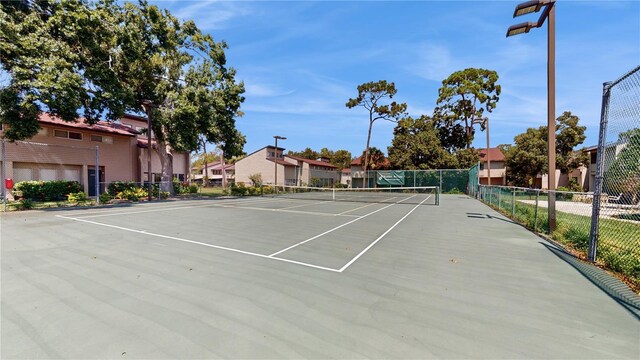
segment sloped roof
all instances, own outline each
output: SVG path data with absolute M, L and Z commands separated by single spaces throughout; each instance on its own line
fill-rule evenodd
M 505 159 L 504 155 L 500 149 L 498 148 L 489 148 L 489 151 L 490 161 L 504 161 Z M 486 156 L 487 150 L 488 149 L 484 148 L 482 149 L 478 149 L 479 151 L 480 162 L 486 162 Z
M 275 162 L 281 165 L 295 167 L 298 165 L 293 164 L 283 160 L 276 160 L 269 158 L 265 159 L 272 162 Z
M 99 121 L 93 125 L 85 124 L 85 118 L 79 118 L 74 122 L 68 122 L 50 114 L 46 113 L 41 113 L 38 119 L 41 123 L 89 131 L 115 134 L 129 136 L 135 136 L 141 134 L 137 130 L 115 123 L 103 121 Z
M 309 159 L 295 156 L 287 155 L 285 156 L 295 160 L 300 161 L 311 164 L 312 165 L 329 167 L 333 168 L 337 168 L 336 166 L 330 163 L 323 161 Z

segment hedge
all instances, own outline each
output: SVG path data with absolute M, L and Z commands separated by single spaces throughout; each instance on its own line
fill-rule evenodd
M 15 184 L 14 189 L 21 193 L 21 198 L 36 201 L 60 201 L 67 200 L 67 195 L 73 193 L 83 192 L 82 186 L 76 181 L 23 181 Z

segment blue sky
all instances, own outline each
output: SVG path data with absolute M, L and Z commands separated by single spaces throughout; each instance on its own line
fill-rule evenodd
M 237 120 L 237 127 L 248 138 L 244 150 L 248 153 L 273 142 L 273 135 L 287 136 L 283 146 L 289 150 L 301 150 L 306 147 L 350 150 L 355 157 L 365 150 L 368 116 L 363 108 L 347 109 L 344 103 L 357 95 L 357 84 L 384 79 L 395 82 L 398 92 L 395 100 L 407 102 L 409 115 L 431 114 L 443 79 L 455 71 L 471 67 L 479 67 L 498 71 L 502 92 L 497 108 L 490 114 L 492 146 L 513 142 L 513 137 L 529 128 L 546 124 L 546 84 L 547 26 L 516 37 L 505 38 L 506 29 L 515 23 L 538 20 L 538 13 L 512 19 L 516 1 L 261 1 L 156 1 L 181 19 L 193 19 L 202 30 L 228 43 L 228 64 L 238 70 L 238 77 L 246 86 L 246 100 L 242 107 L 245 115 Z M 614 80 L 640 63 L 640 1 L 581 1 L 559 0 L 556 4 L 556 29 L 557 116 L 566 110 L 576 114 L 587 127 L 585 146 L 596 144 L 603 82 Z M 394 123 L 378 121 L 373 126 L 371 144 L 386 152 L 393 136 Z M 477 132 L 474 147 L 485 147 L 485 134 Z

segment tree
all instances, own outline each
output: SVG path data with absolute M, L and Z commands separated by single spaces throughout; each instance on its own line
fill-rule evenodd
M 361 158 L 364 161 L 370 163 L 370 170 L 383 170 L 388 169 L 389 165 L 385 158 L 384 153 L 379 149 L 375 147 L 371 147 L 368 152 L 368 159 L 366 158 L 367 154 L 367 150 L 363 151 Z
M 154 106 L 147 111 L 152 117 L 151 129 L 155 135 L 162 168 L 163 191 L 168 191 L 173 177 L 172 155 L 174 151 L 194 151 L 198 149 L 201 135 L 208 142 L 220 144 L 228 156 L 239 155 L 245 140 L 235 127 L 235 116 L 241 115 L 239 108 L 243 100 L 244 85 L 235 81 L 235 70 L 227 67 L 225 55 L 226 43 L 214 41 L 210 35 L 203 34 L 192 21 L 181 22 L 168 12 L 145 2 L 120 4 L 106 0 L 94 4 L 79 0 L 60 2 L 23 2 L 25 6 L 3 2 L 0 14 L 0 62 L 11 78 L 9 85 L 0 90 L 0 120 L 9 125 L 6 135 L 11 140 L 30 138 L 38 131 L 38 114 L 45 110 L 67 121 L 75 121 L 81 109 L 88 123 L 95 122 L 105 110 L 109 121 L 118 118 L 126 111 L 142 112 L 142 103 L 149 102 Z
M 406 112 L 407 107 L 406 103 L 398 103 L 394 101 L 389 104 L 382 104 L 385 98 L 391 99 L 396 95 L 397 91 L 393 82 L 389 83 L 385 80 L 381 80 L 376 82 L 369 82 L 357 86 L 358 94 L 357 98 L 350 98 L 346 105 L 349 108 L 360 106 L 366 109 L 369 113 L 369 123 L 366 148 L 365 147 L 364 164 L 363 169 L 366 173 L 368 166 L 371 132 L 372 127 L 374 122 L 378 120 L 385 120 L 395 122 Z
M 214 151 L 210 151 L 212 152 L 204 153 L 205 152 L 196 154 L 195 160 L 192 163 L 192 167 L 198 167 L 203 166 L 206 164 L 210 164 L 221 161 L 220 160 L 219 154 L 218 154 Z
M 87 123 L 93 124 L 105 113 L 107 120 L 114 120 L 122 116 L 132 95 L 119 79 L 112 65 L 112 51 L 117 45 L 114 40 L 116 32 L 113 15 L 102 6 L 90 7 L 87 2 L 80 0 L 63 2 L 47 1 L 0 1 L 0 66 L 9 75 L 9 81 L 0 88 L 0 120 L 5 126 L 4 137 L 11 141 L 28 139 L 35 135 L 39 129 L 38 117 L 44 110 L 66 121 L 76 121 L 80 110 Z
M 465 149 L 460 149 L 455 153 L 455 157 L 457 166 L 455 168 L 466 169 L 470 168 L 478 163 L 479 159 L 479 152 L 474 148 L 469 148 Z M 449 168 L 453 168 L 455 167 L 451 167 Z
M 330 160 L 331 164 L 332 164 L 336 166 L 338 170 L 341 170 L 345 168 L 349 168 L 352 160 L 352 156 L 350 151 L 345 150 L 336 150 L 333 154 L 333 155 Z
M 516 186 L 529 187 L 533 185 L 533 180 L 537 175 L 545 172 L 547 168 L 547 154 L 546 127 L 541 127 L 537 128 L 528 128 L 525 133 L 517 135 L 514 139 L 514 146 L 500 148 L 505 153 L 505 164 L 507 168 L 507 179 Z
M 501 148 L 505 154 L 505 162 L 508 169 L 507 176 L 510 181 L 519 186 L 530 186 L 537 175 L 548 172 L 547 126 L 542 126 L 536 129 L 531 127 L 524 133 L 516 136 L 514 146 Z M 584 132 L 586 128 L 578 125 L 579 118 L 569 112 L 565 112 L 556 119 L 556 167 L 566 173 L 586 163 L 587 159 L 583 152 L 573 150 L 576 146 L 581 144 L 585 139 Z
M 630 197 L 627 202 L 633 204 L 637 203 L 640 192 L 640 128 L 635 128 L 619 134 L 618 144 L 623 147 L 604 174 L 604 188 L 606 192 L 614 194 L 619 193 L 626 193 Z
M 472 120 L 483 117 L 484 111 L 491 112 L 497 105 L 501 91 L 501 86 L 497 84 L 498 76 L 496 71 L 477 68 L 467 68 L 467 69 L 455 72 L 442 82 L 443 86 L 439 90 L 437 105 L 434 111 L 434 117 L 437 121 L 442 143 L 445 148 L 469 148 L 473 140 L 474 133 Z
M 311 148 L 307 147 L 306 149 L 300 152 L 297 152 L 289 150 L 287 154 L 288 155 L 302 158 L 316 160 L 319 156 L 319 154 Z
M 420 169 L 435 169 L 451 167 L 455 168 L 457 166 L 451 166 L 456 160 L 453 156 L 442 147 L 438 138 L 438 132 L 434 125 L 434 122 L 427 116 L 424 115 L 419 118 L 406 117 L 399 121 L 394 130 L 394 137 L 392 141 L 392 145 L 388 148 L 389 158 L 392 168 L 413 170 Z
M 568 111 L 566 111 L 556 119 L 556 165 L 562 172 L 567 173 L 577 168 L 588 161 L 588 155 L 583 151 L 574 151 L 575 147 L 583 143 L 586 138 L 584 134 L 586 126 L 578 126 L 579 118 Z

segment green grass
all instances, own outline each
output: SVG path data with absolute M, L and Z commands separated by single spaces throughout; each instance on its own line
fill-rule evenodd
M 224 195 L 224 188 L 220 187 L 200 187 L 199 191 L 197 195 L 204 196 L 212 197 L 216 197 Z
M 614 219 L 600 218 L 599 238 L 597 250 L 597 260 L 607 268 L 628 278 L 636 289 L 640 288 L 640 240 L 640 225 L 627 221 L 621 221 Z M 556 229 L 550 237 L 586 258 L 590 233 L 591 217 L 573 214 L 557 211 L 556 216 Z M 531 229 L 541 233 L 548 233 L 548 212 L 546 208 L 539 207 L 536 215 L 535 204 L 526 204 L 516 201 L 514 214 L 512 214 L 512 198 L 509 193 L 502 191 L 498 207 L 498 196 L 492 196 L 492 207 L 496 208 L 502 213 Z M 528 199 L 528 197 L 521 197 L 519 199 Z

